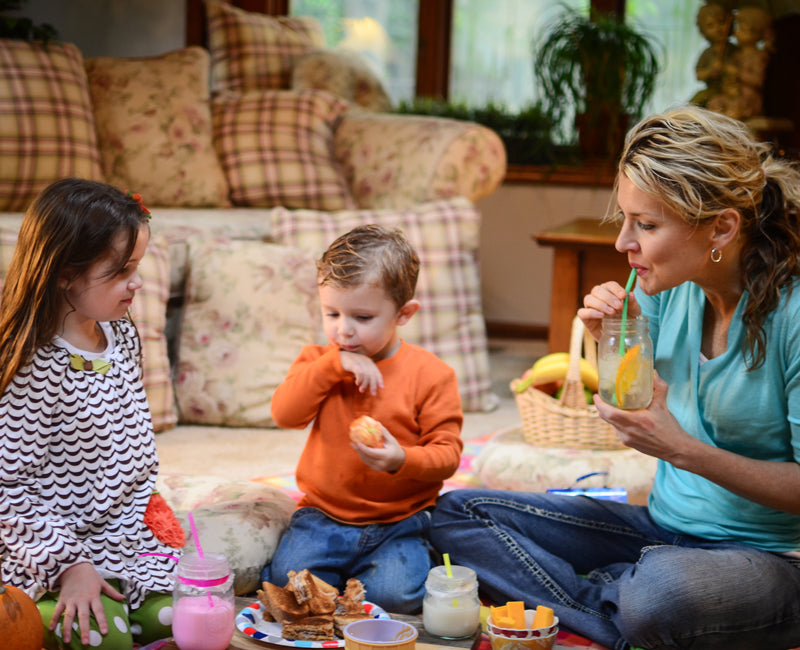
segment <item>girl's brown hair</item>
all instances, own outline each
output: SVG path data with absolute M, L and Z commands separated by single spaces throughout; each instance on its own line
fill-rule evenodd
M 123 253 L 114 266 L 114 272 L 124 267 L 133 251 L 142 225 L 147 224 L 149 216 L 134 198 L 106 184 L 72 177 L 54 182 L 43 190 L 27 210 L 20 229 L 17 243 L 4 283 L 0 305 L 0 395 L 4 392 L 17 372 L 30 361 L 36 350 L 53 339 L 61 326 L 60 317 L 66 298 L 58 280 L 66 273 L 76 277 L 87 271 L 92 264 L 113 252 L 115 240 L 121 233 L 125 238 Z
M 694 106 L 684 106 L 645 118 L 628 133 L 618 169 L 640 190 L 655 197 L 691 225 L 710 223 L 722 210 L 733 208 L 741 215 L 740 236 L 742 240 L 742 275 L 748 297 L 743 319 L 746 330 L 745 350 L 750 368 L 757 368 L 764 362 L 766 349 L 764 323 L 768 314 L 777 306 L 782 289 L 790 291 L 800 272 L 800 169 L 786 161 L 773 157 L 769 145 L 757 142 L 743 122 Z

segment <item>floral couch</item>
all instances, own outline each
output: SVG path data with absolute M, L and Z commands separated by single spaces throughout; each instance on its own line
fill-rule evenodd
M 493 408 L 477 260 L 480 215 L 473 202 L 495 190 L 505 171 L 505 151 L 497 135 L 472 123 L 375 112 L 386 103 L 351 75 L 317 74 L 325 44 L 318 25 L 306 19 L 276 19 L 208 1 L 209 49 L 191 47 L 150 58 L 85 58 L 73 44 L 0 41 L 0 281 L 13 252 L 24 210 L 43 186 L 66 175 L 101 180 L 141 194 L 152 213 L 150 247 L 139 269 L 144 282 L 131 311 L 144 343 L 143 378 L 157 432 L 193 423 L 224 428 L 235 436 L 235 427 L 272 427 L 269 398 L 303 344 L 320 339 L 314 261 L 331 240 L 358 224 L 376 222 L 404 229 L 423 261 L 417 294 L 423 309 L 404 330 L 404 338 L 430 348 L 453 366 L 458 374 L 465 411 Z M 238 593 L 253 591 L 295 504 L 277 489 L 247 481 L 221 484 L 210 477 L 162 475 L 158 486 L 180 516 L 194 509 L 205 547 L 225 551 L 236 568 Z M 292 73 L 298 60 L 308 75 Z

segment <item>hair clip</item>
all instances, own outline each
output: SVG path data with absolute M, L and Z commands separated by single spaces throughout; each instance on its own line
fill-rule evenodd
M 132 193 L 126 189 L 124 194 L 129 198 L 131 198 L 136 201 L 143 212 L 146 213 L 148 221 L 150 220 L 152 216 L 150 211 L 146 207 L 143 202 L 142 194 L 136 193 Z

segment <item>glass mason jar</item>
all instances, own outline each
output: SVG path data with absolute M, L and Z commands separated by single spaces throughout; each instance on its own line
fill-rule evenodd
M 185 553 L 179 561 L 173 593 L 173 618 L 172 629 L 174 641 L 180 650 L 226 650 L 233 636 L 235 612 L 234 603 L 233 575 L 225 556 L 217 553 L 205 553 L 202 558 L 196 553 Z
M 451 565 L 451 576 L 447 576 L 447 567 L 438 565 L 430 570 L 425 584 L 426 592 L 423 601 L 423 624 L 426 631 L 432 635 L 447 639 L 457 639 L 471 636 L 476 630 L 480 621 L 480 602 L 478 598 L 478 584 L 475 571 L 467 567 Z
M 648 318 L 642 315 L 627 318 L 624 323 L 620 315 L 604 316 L 602 323 L 602 332 L 598 347 L 599 394 L 604 401 L 617 407 L 628 410 L 646 408 L 652 400 L 653 384 L 653 347 L 649 332 Z

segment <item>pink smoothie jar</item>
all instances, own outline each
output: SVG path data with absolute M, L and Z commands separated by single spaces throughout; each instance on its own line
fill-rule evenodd
M 172 628 L 174 641 L 180 650 L 226 650 L 233 636 L 235 612 L 234 603 L 233 576 L 226 558 L 222 554 L 205 553 L 202 557 L 195 553 L 187 553 L 179 560 L 173 594 L 173 617 Z

